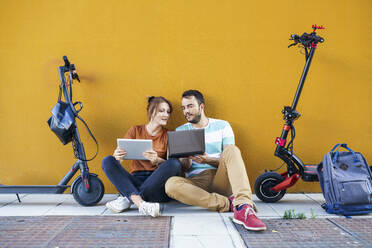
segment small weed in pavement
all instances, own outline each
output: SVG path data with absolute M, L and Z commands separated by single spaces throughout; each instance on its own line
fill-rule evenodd
M 291 210 L 285 210 L 283 217 L 283 219 L 305 219 L 307 218 L 305 214 L 306 213 L 295 213 L 295 210 L 293 209 L 289 209 Z
M 311 218 L 314 219 L 318 216 L 315 214 L 313 209 L 312 208 L 310 209 L 311 213 Z

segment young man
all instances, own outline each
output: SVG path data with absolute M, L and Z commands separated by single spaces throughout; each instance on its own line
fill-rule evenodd
M 206 154 L 180 159 L 186 174 L 186 178 L 180 177 L 172 177 L 166 182 L 165 189 L 168 196 L 181 202 L 190 205 L 195 205 L 222 212 L 230 211 L 234 211 L 234 222 L 243 225 L 246 229 L 256 231 L 266 230 L 265 224 L 255 216 L 255 206 L 252 200 L 252 194 L 244 163 L 239 150 L 235 145 L 233 130 L 227 121 L 219 120 L 206 117 L 204 110 L 205 106 L 203 94 L 196 90 L 188 90 L 183 93 L 182 98 L 182 107 L 184 115 L 188 122 L 175 130 L 188 130 L 201 128 L 205 129 Z

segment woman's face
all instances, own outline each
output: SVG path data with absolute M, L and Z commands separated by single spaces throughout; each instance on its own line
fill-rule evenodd
M 155 112 L 151 120 L 153 122 L 160 125 L 165 126 L 167 123 L 170 116 L 170 108 L 168 104 L 164 102 L 163 102 L 158 105 L 158 109 L 153 111 Z

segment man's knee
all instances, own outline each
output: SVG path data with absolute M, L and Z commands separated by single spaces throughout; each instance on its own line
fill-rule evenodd
M 235 145 L 227 145 L 224 149 L 222 154 L 226 154 L 235 153 L 233 154 L 237 153 L 240 154 L 240 149 Z
M 113 167 L 116 160 L 113 156 L 109 155 L 110 156 L 106 156 L 102 161 L 102 164 L 101 165 L 103 170 L 106 171 L 110 170 Z
M 179 191 L 182 187 L 183 183 L 183 179 L 184 178 L 175 176 L 168 179 L 165 185 L 165 191 L 167 195 L 173 198 Z
M 234 157 L 240 157 L 241 159 L 241 154 L 240 150 L 237 146 L 233 145 L 229 145 L 225 147 L 221 156 L 221 160 L 222 159 L 229 161 L 228 160 Z

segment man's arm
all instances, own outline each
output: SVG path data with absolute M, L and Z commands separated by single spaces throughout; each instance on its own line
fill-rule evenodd
M 217 168 L 219 164 L 220 160 L 220 158 L 209 157 L 208 154 L 204 153 L 203 155 L 192 156 L 188 157 L 198 163 L 208 164 L 212 166 Z M 224 145 L 223 148 L 224 149 L 229 145 Z
M 208 164 L 212 166 L 217 168 L 219 164 L 220 160 L 220 158 L 209 157 L 208 154 L 204 153 L 203 155 L 192 156 L 188 157 L 198 163 Z M 232 144 L 226 144 L 228 145 L 223 145 L 223 150 L 228 146 Z
M 217 158 L 209 157 L 208 154 L 205 153 L 202 155 L 189 156 L 189 159 L 195 161 L 196 163 L 203 164 L 208 164 L 212 166 L 217 168 L 219 164 L 219 158 Z

